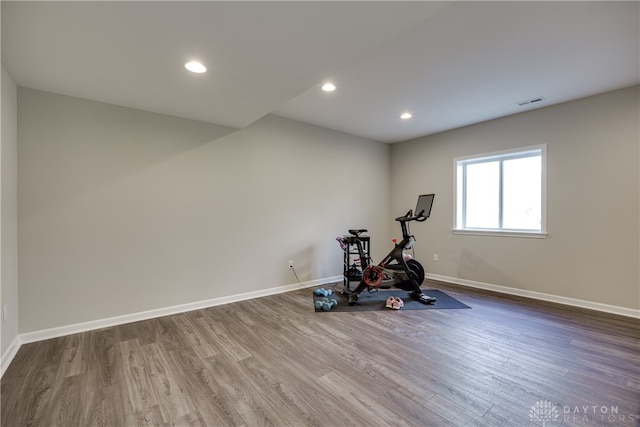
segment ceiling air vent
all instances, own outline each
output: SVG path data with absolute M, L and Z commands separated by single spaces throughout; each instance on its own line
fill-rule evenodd
M 531 99 L 518 102 L 517 101 L 517 105 L 522 106 L 524 106 L 537 103 L 542 101 L 546 99 L 543 97 L 537 97 Z

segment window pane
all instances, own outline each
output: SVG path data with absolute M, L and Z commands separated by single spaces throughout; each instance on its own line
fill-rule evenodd
M 499 228 L 499 162 L 495 161 L 491 162 L 466 164 L 466 222 L 465 227 L 470 228 Z
M 541 230 L 541 156 L 504 160 L 503 165 L 503 228 L 525 230 Z

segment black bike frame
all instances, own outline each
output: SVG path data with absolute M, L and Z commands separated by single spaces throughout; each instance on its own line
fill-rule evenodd
M 396 218 L 396 221 L 400 222 L 403 239 L 399 242 L 395 243 L 394 247 L 383 259 L 378 265 L 384 272 L 385 269 L 389 273 L 397 274 L 403 271 L 415 291 L 419 292 L 420 288 L 420 284 L 412 277 L 410 268 L 404 258 L 402 250 L 411 248 L 415 240 L 414 236 L 409 234 L 407 223 L 416 220 L 421 221 L 423 217 L 416 217 L 412 216 L 412 211 L 409 211 L 405 216 Z M 356 244 L 360 257 L 362 271 L 364 272 L 370 264 L 370 260 L 364 252 L 361 241 L 356 237 Z M 366 284 L 361 280 L 361 285 Z
M 414 236 L 410 235 L 408 231 L 407 223 L 416 219 L 419 217 L 411 217 L 412 211 L 409 211 L 405 216 L 396 218 L 396 221 L 400 221 L 403 239 L 398 243 L 396 243 L 394 247 L 377 266 L 382 268 L 397 271 L 403 270 L 415 289 L 419 289 L 419 284 L 415 282 L 410 273 L 411 272 L 403 256 L 403 250 L 411 247 L 415 241 Z M 398 264 L 389 264 L 395 260 Z

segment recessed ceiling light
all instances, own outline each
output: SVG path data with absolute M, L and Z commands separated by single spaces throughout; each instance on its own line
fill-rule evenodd
M 334 84 L 330 83 L 326 83 L 322 86 L 322 90 L 326 92 L 331 92 L 335 90 L 336 88 L 336 86 Z
M 196 73 L 203 73 L 207 71 L 206 67 L 200 63 L 196 61 L 192 61 L 185 64 L 185 68 L 190 71 Z
M 412 114 L 407 112 L 400 114 L 400 118 L 404 120 L 409 119 L 412 117 Z

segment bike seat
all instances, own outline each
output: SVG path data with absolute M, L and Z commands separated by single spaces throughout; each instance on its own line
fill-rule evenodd
M 361 234 L 368 231 L 367 229 L 349 229 L 348 232 L 352 235 L 356 237 L 357 237 Z

